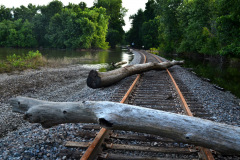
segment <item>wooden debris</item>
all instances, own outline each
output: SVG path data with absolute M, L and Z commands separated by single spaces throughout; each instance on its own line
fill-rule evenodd
M 32 123 L 40 123 L 45 128 L 64 123 L 95 123 L 110 129 L 134 131 L 148 133 L 170 138 L 179 142 L 210 148 L 223 153 L 227 154 L 240 155 L 240 127 L 233 126 L 219 123 L 203 119 L 177 114 L 130 105 L 113 102 L 101 101 L 66 102 L 52 102 L 44 101 L 23 97 L 18 97 L 9 100 L 13 107 L 13 111 L 23 113 L 24 115 L 24 119 Z

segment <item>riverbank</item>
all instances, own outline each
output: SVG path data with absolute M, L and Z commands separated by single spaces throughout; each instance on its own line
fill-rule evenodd
M 112 86 L 98 89 L 91 89 L 86 86 L 86 79 L 90 70 L 99 68 L 98 65 L 87 66 L 83 65 L 72 65 L 67 67 L 57 68 L 43 68 L 38 71 L 33 70 L 21 72 L 17 74 L 10 75 L 4 74 L 0 74 L 0 86 L 1 90 L 0 109 L 1 118 L 0 122 L 1 130 L 5 129 L 4 137 L 0 138 L 0 159 L 33 159 L 67 159 L 69 155 L 78 160 L 81 150 L 81 149 L 68 148 L 63 145 L 68 141 L 92 141 L 76 134 L 79 129 L 80 131 L 84 124 L 64 124 L 53 127 L 49 129 L 44 129 L 38 124 L 31 124 L 22 120 L 22 115 L 11 112 L 11 107 L 8 102 L 9 98 L 17 96 L 23 96 L 35 98 L 43 100 L 63 102 L 63 101 L 67 101 L 71 102 L 76 101 L 84 101 L 88 100 L 97 101 L 109 100 L 112 95 L 124 84 L 124 80 Z M 172 67 L 174 76 L 180 76 L 183 82 L 195 95 L 199 101 L 201 101 L 209 113 L 215 112 L 214 117 L 215 121 L 240 126 L 240 100 L 228 92 L 222 92 L 213 87 L 211 83 L 203 81 L 203 80 L 187 70 L 178 66 Z M 136 52 L 134 52 L 135 56 L 131 64 L 135 64 L 140 62 L 140 55 Z

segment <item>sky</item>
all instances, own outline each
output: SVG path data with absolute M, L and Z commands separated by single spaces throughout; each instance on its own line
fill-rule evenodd
M 124 18 L 126 25 L 122 28 L 126 31 L 128 31 L 129 30 L 131 26 L 131 22 L 129 20 L 129 16 L 134 14 L 138 12 L 136 11 L 141 8 L 144 10 L 145 8 L 145 2 L 146 4 L 148 0 L 122 0 L 123 4 L 123 8 L 124 7 L 129 10 Z M 30 2 L 31 3 L 34 5 L 46 5 L 53 0 L 0 0 L 0 5 L 4 5 L 5 7 L 10 8 L 15 7 L 15 8 L 20 6 L 21 5 L 27 6 Z M 60 0 L 64 5 L 68 5 L 69 1 L 71 3 L 78 4 L 82 1 L 86 3 L 88 7 L 91 7 L 93 4 L 94 0 Z

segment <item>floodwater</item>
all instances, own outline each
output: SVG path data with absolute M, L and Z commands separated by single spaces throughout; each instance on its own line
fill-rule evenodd
M 185 60 L 185 64 L 182 66 L 186 68 L 191 68 L 198 76 L 209 79 L 212 81 L 210 83 L 216 84 L 221 87 L 225 89 L 225 91 L 229 91 L 235 95 L 240 98 L 240 59 L 238 58 L 220 57 L 214 57 L 201 55 L 191 54 L 193 55 L 175 54 L 159 54 L 162 56 L 170 60 L 174 59 L 177 60 Z
M 51 49 L 42 49 L 38 51 L 42 54 L 42 55 L 48 59 L 52 59 L 66 61 L 70 61 L 75 64 L 88 64 L 90 65 L 95 64 L 99 64 L 101 68 L 100 69 L 101 73 L 102 72 L 114 69 L 112 65 L 112 63 L 114 63 L 122 61 L 126 61 L 128 63 L 124 65 L 126 65 L 132 60 L 133 56 L 133 54 L 129 52 L 128 51 L 127 49 L 117 48 L 118 49 L 114 49 L 95 51 L 83 51 L 71 50 Z M 25 49 L 5 48 L 0 48 L 0 60 L 2 60 L 6 59 L 7 55 L 17 54 L 18 55 L 25 54 L 29 52 L 30 50 L 35 51 L 38 49 Z

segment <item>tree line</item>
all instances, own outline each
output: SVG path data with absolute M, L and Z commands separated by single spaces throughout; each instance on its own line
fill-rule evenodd
M 7 8 L 1 4 L 0 9 L 0 47 L 37 47 L 60 48 L 71 48 L 75 49 L 78 48 L 91 49 L 99 48 L 106 49 L 109 45 L 114 48 L 117 44 L 123 40 L 124 32 L 122 28 L 124 24 L 123 17 L 126 11 L 122 6 L 122 0 L 99 0 L 94 3 L 93 7 L 87 9 L 86 3 L 82 2 L 75 4 L 70 3 L 65 7 L 61 1 L 55 0 L 46 5 L 38 6 L 30 4 L 27 7 L 23 5 L 17 8 Z
M 194 53 L 199 53 L 213 55 L 227 55 L 240 56 L 240 0 L 166 0 L 148 0 L 144 11 L 139 9 L 137 13 L 131 16 L 132 22 L 132 27 L 126 34 L 127 40 L 130 44 L 134 43 L 134 47 L 141 48 L 158 48 L 161 52 Z

